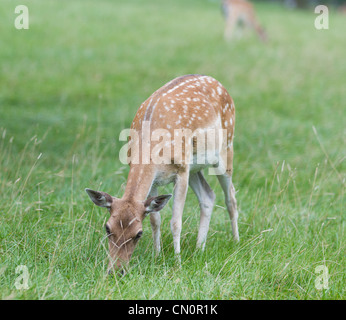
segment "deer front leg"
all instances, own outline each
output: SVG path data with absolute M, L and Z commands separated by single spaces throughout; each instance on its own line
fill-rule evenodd
M 160 231 L 161 219 L 160 212 L 152 212 L 150 215 L 150 221 L 152 229 L 153 239 L 155 253 L 157 256 L 160 252 L 161 247 L 160 244 Z M 157 188 L 153 186 L 148 196 L 148 198 L 152 197 L 156 197 L 158 195 Z
M 226 21 L 224 34 L 224 38 L 227 40 L 231 40 L 237 30 L 238 17 L 236 11 L 233 9 L 231 9 L 227 15 L 226 17 Z
M 171 229 L 173 237 L 173 241 L 175 254 L 179 256 L 180 252 L 180 239 L 182 227 L 182 218 L 185 201 L 188 188 L 189 172 L 188 167 L 186 170 L 178 174 L 175 184 L 173 196 L 173 206 L 171 224 Z

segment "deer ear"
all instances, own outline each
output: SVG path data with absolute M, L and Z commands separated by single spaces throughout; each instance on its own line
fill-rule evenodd
M 86 188 L 85 190 L 90 198 L 96 205 L 101 207 L 110 208 L 113 201 L 113 197 L 108 194 L 104 192 L 96 191 Z
M 148 198 L 145 202 L 144 204 L 145 208 L 145 213 L 157 212 L 161 210 L 167 203 L 172 196 L 173 195 L 169 194 L 167 195 L 162 195 L 154 197 Z

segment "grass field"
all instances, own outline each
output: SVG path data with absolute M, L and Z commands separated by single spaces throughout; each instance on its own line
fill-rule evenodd
M 18 1 L 1 0 L 0 8 L 0 298 L 5 299 L 345 299 L 345 108 L 346 104 L 345 17 L 331 10 L 329 30 L 315 30 L 313 11 L 288 11 L 276 4 L 256 3 L 259 19 L 267 30 L 270 41 L 264 46 L 253 35 L 231 44 L 223 40 L 223 20 L 218 1 L 196 0 L 155 1 L 73 0 L 62 5 L 60 1 Z M 151 93 L 176 76 L 192 73 L 206 74 L 215 77 L 227 88 L 235 102 L 237 112 L 235 141 L 234 178 L 240 214 L 239 221 L 240 243 L 232 242 L 230 221 L 224 206 L 223 195 L 215 177 L 207 177 L 217 196 L 205 252 L 195 251 L 200 209 L 195 197 L 189 189 L 183 220 L 181 267 L 175 263 L 170 228 L 171 209 L 168 205 L 162 212 L 162 255 L 154 257 L 149 219 L 145 220 L 143 237 L 136 249 L 127 276 L 121 279 L 106 276 L 108 247 L 104 227 L 108 213 L 92 204 L 84 191 L 85 187 L 102 190 L 121 198 L 129 168 L 120 163 L 118 153 L 123 144 L 119 139 L 120 130 L 129 127 L 138 107 Z M 27 4 L 30 16 L 30 30 L 17 30 L 14 26 L 16 4 Z M 29 272 L 29 290 L 17 290 L 15 284 L 20 274 L 15 272 L 18 265 L 25 265 Z M 328 289 L 318 290 L 314 283 L 320 274 L 314 271 L 321 265 L 329 269 Z M 161 193 L 171 193 L 173 186 L 166 186 Z

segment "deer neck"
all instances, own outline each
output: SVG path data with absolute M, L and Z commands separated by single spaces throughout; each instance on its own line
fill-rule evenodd
M 141 201 L 144 201 L 147 197 L 151 189 L 153 183 L 155 179 L 155 173 L 156 175 L 155 168 L 150 164 L 144 164 L 146 165 L 140 164 L 131 164 L 126 186 L 123 198 L 126 199 L 133 199 Z

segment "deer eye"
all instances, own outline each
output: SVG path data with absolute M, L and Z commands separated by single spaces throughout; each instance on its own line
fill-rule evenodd
M 136 240 L 137 240 L 142 236 L 143 232 L 144 231 L 139 231 L 136 236 L 135 239 Z
M 106 232 L 108 236 L 111 235 L 111 232 L 109 227 L 106 223 L 105 228 Z

